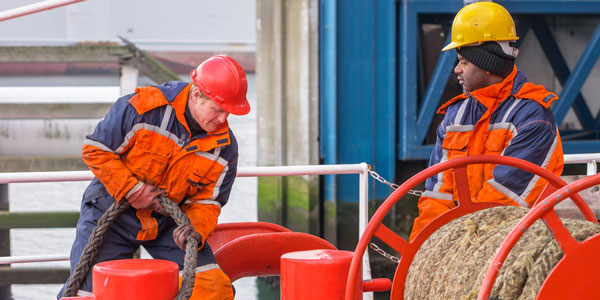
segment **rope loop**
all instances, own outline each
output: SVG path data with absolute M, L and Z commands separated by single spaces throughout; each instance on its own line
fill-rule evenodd
M 130 205 L 128 201 L 124 199 L 122 201 L 113 203 L 102 216 L 98 221 L 96 226 L 93 230 L 83 251 L 80 259 L 75 269 L 68 282 L 62 297 L 75 297 L 82 283 L 94 262 L 108 230 L 112 224 Z M 197 252 L 198 242 L 190 233 L 187 238 L 187 243 L 181 287 L 175 299 L 176 300 L 188 300 L 192 293 L 195 279 L 195 271 L 197 264 Z M 191 223 L 189 219 L 176 203 L 166 197 L 162 196 L 157 198 L 161 205 L 174 220 L 177 225 L 186 225 Z

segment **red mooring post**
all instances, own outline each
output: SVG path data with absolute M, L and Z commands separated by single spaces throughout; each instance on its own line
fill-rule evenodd
M 332 250 L 311 250 L 307 251 L 300 251 L 287 253 L 281 256 L 281 300 L 328 299 L 344 299 L 346 282 L 353 255 L 352 251 Z M 358 278 L 357 285 L 355 289 L 356 293 L 354 299 L 358 300 L 362 300 L 362 278 Z M 362 275 L 362 269 L 357 273 Z
M 138 300 L 145 300 L 149 299 L 162 300 L 173 300 L 177 294 L 179 286 L 178 283 L 179 272 L 178 265 L 172 261 L 151 259 L 125 259 L 102 262 L 97 264 L 93 268 L 93 293 L 96 300 L 113 300 L 117 299 Z

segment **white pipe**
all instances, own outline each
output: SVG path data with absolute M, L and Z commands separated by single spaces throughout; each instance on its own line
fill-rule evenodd
M 359 174 L 359 240 L 366 228 L 368 221 L 368 195 L 369 169 L 366 163 L 358 164 L 330 165 L 277 166 L 265 167 L 242 167 L 238 168 L 237 177 L 276 176 L 305 175 L 348 174 Z M 62 171 L 58 172 L 24 172 L 0 173 L 0 183 L 52 182 L 63 181 L 83 181 L 92 180 L 94 176 L 90 171 Z M 0 257 L 0 264 L 16 263 L 23 262 L 36 262 L 68 260 L 68 255 L 42 255 L 40 256 L 6 257 Z M 600 161 L 600 153 L 592 154 L 570 154 L 564 155 L 565 163 L 588 163 L 588 176 L 591 171 L 596 171 L 596 161 Z M 371 272 L 367 250 L 363 259 L 363 279 L 371 279 Z
M 587 174 L 585 175 L 590 176 L 595 175 L 597 172 L 597 161 L 595 160 L 593 160 L 587 163 Z
M 248 167 L 239 167 L 237 173 L 237 177 L 278 176 L 309 175 L 348 174 L 359 174 L 359 240 L 367 226 L 368 220 L 368 200 L 369 166 L 365 163 L 358 164 L 322 165 L 282 166 Z M 50 182 L 79 181 L 86 181 L 91 180 L 95 177 L 91 171 L 58 171 L 56 172 L 22 172 L 0 173 L 0 184 L 15 183 Z M 60 261 L 69 259 L 68 255 L 42 255 L 40 256 L 4 257 L 0 257 L 0 264 L 5 264 L 31 262 Z M 371 279 L 371 272 L 369 263 L 368 250 L 363 257 L 363 279 Z
M 0 184 L 5 183 L 21 183 L 44 182 L 78 181 L 85 181 L 92 180 L 94 177 L 91 171 L 58 171 L 56 172 L 20 172 L 4 173 L 0 173 Z
M 2 21 L 26 15 L 36 13 L 42 11 L 51 9 L 79 2 L 86 1 L 84 0 L 48 0 L 40 2 L 0 12 L 0 21 Z
M 361 174 L 363 171 L 363 164 L 343 164 L 341 165 L 312 165 L 290 166 L 276 166 L 254 167 L 242 167 L 238 168 L 237 177 L 277 176 L 308 175 L 343 174 Z M 22 172 L 0 173 L 0 184 L 5 183 L 21 183 L 44 182 L 77 181 L 85 181 L 92 180 L 94 176 L 91 171 L 58 171 L 54 172 Z
M 369 166 L 365 163 L 360 163 L 361 171 L 359 174 L 359 233 L 358 240 L 360 240 L 368 224 L 368 210 L 369 188 Z M 368 280 L 372 279 L 372 277 L 369 259 L 369 252 L 365 251 L 363 255 L 363 280 Z M 368 292 L 363 294 L 363 299 L 368 300 L 373 300 L 373 292 Z
M 600 161 L 600 153 L 588 153 L 584 154 L 568 154 L 564 155 L 564 164 L 587 163 L 587 168 L 586 175 L 589 176 L 597 174 L 597 162 Z
M 41 262 L 60 261 L 69 261 L 69 254 L 51 254 L 49 255 L 40 255 L 20 256 L 4 257 L 0 257 L 0 265 L 4 264 L 23 263 Z
M 565 154 L 564 156 L 564 160 L 565 164 L 586 163 L 588 163 L 594 161 L 600 161 L 600 153 L 587 153 L 583 154 Z
M 239 167 L 237 176 L 240 177 L 273 176 L 282 176 L 305 175 L 318 175 L 341 174 L 361 174 L 363 171 L 363 164 L 350 164 L 328 165 L 310 165 L 288 166 L 251 167 Z

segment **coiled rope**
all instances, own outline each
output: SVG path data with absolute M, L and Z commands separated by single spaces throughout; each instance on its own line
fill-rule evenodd
M 495 253 L 507 235 L 529 210 L 521 207 L 503 206 L 479 211 L 454 220 L 445 225 L 431 235 L 418 251 L 408 273 L 405 288 L 405 299 L 475 299 L 488 267 Z M 535 299 L 538 292 L 549 273 L 563 256 L 562 250 L 543 221 L 537 220 L 524 234 L 512 250 L 503 265 L 493 287 L 490 297 L 498 299 Z M 575 239 L 580 242 L 600 232 L 600 225 L 581 220 L 561 219 L 564 225 Z
M 110 227 L 120 214 L 130 207 L 129 201 L 120 201 L 112 204 L 98 221 L 96 226 L 90 235 L 88 242 L 83 251 L 80 259 L 66 287 L 62 297 L 74 297 L 79 289 L 86 275 L 93 264 L 107 232 Z M 198 241 L 190 234 L 187 238 L 187 242 L 181 288 L 176 296 L 175 300 L 188 300 L 192 293 L 195 279 L 195 271 L 197 264 L 197 253 Z M 167 198 L 162 196 L 157 199 L 171 218 L 173 218 L 177 225 L 184 225 L 190 224 L 190 220 L 183 212 L 176 203 Z

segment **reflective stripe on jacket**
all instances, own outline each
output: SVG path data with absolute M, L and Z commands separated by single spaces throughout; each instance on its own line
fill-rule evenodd
M 457 96 L 440 107 L 437 113 L 444 113 L 445 117 L 437 129 L 437 139 L 430 158 L 429 166 L 455 158 L 471 155 L 499 155 L 515 157 L 532 162 L 557 175 L 562 174 L 563 164 L 563 152 L 557 125 L 549 107 L 558 97 L 541 86 L 528 82 L 524 74 L 515 68 L 503 82 Z M 488 164 L 484 165 L 469 165 L 467 169 L 472 200 L 476 202 L 494 202 L 528 207 L 533 204 L 546 184 L 546 181 L 529 172 L 502 165 Z M 410 237 L 411 241 L 421 229 L 442 213 L 456 206 L 457 192 L 454 187 L 454 176 L 452 170 L 448 170 L 426 180 L 426 190 L 419 200 L 419 217 L 415 220 Z
M 236 139 L 226 123 L 214 133 L 203 133 L 192 137 L 184 115 L 191 84 L 183 82 L 168 82 L 162 85 L 138 88 L 135 93 L 119 98 L 103 119 L 98 124 L 93 134 L 87 136 L 82 152 L 82 158 L 112 197 L 119 201 L 140 181 L 153 185 L 167 192 L 170 199 L 179 204 L 189 218 L 196 231 L 202 234 L 204 241 L 209 237 L 216 225 L 221 206 L 226 204 L 236 173 L 238 151 Z M 148 209 L 140 209 L 136 214 L 141 224 L 141 229 L 137 235 L 138 240 L 149 240 L 157 237 L 157 222 L 151 215 L 152 211 Z

